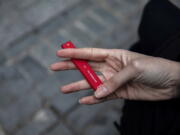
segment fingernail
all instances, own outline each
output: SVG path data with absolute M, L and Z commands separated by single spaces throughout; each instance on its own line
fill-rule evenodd
M 82 103 L 80 98 L 78 102 L 80 103 L 78 104 L 82 104 Z
M 70 89 L 67 88 L 69 87 L 63 86 L 61 86 L 60 88 L 62 92 L 64 92 Z
M 49 66 L 49 69 L 52 70 L 54 69 L 54 65 L 53 64 Z
M 49 68 L 47 69 L 52 70 L 52 66 L 51 65 L 47 67 Z
M 96 91 L 95 94 L 96 97 L 99 98 L 103 97 L 107 92 L 108 90 L 105 86 L 101 85 L 100 85 Z

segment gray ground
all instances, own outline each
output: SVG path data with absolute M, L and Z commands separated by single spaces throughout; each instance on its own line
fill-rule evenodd
M 143 7 L 147 0 L 1 0 L 0 3 L 0 135 L 117 135 L 118 133 L 113 125 L 113 121 L 118 121 L 121 115 L 121 109 L 123 105 L 123 100 L 116 100 L 93 106 L 79 105 L 78 99 L 93 92 L 91 90 L 65 95 L 59 92 L 59 87 L 70 82 L 83 79 L 80 73 L 76 71 L 69 71 L 54 73 L 47 68 L 52 63 L 59 60 L 55 55 L 56 50 L 60 47 L 61 43 L 71 40 L 79 47 L 117 48 L 121 48 L 128 49 L 130 45 L 138 40 L 137 32 L 137 28 Z

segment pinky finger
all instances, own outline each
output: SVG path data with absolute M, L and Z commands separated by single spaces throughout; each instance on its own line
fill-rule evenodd
M 69 93 L 76 92 L 82 90 L 89 89 L 90 87 L 89 83 L 85 80 L 81 80 L 76 82 L 75 82 L 65 85 L 61 87 L 61 91 L 64 93 Z M 103 76 L 104 75 L 98 75 L 98 76 L 103 82 L 105 80 Z
M 113 94 L 111 95 L 110 95 L 104 98 L 98 99 L 93 95 L 91 96 L 87 96 L 80 99 L 79 102 L 81 104 L 85 104 L 89 105 L 101 103 L 109 100 L 116 99 L 117 97 L 117 96 Z

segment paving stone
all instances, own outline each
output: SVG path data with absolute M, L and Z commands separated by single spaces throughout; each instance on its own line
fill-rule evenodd
M 127 0 L 128 1 L 124 1 L 129 4 L 136 5 L 137 7 L 137 5 L 141 6 L 142 3 L 145 3 L 149 1 L 147 0 L 139 0 L 135 1 Z
M 87 132 L 83 134 L 86 135 L 96 135 L 94 134 L 103 135 L 119 135 L 119 131 L 118 133 L 117 129 L 114 129 L 116 128 L 112 126 L 114 125 L 109 124 L 111 125 L 102 126 L 98 125 L 94 125 L 86 131 Z
M 67 0 L 50 0 L 52 1 L 46 0 L 42 0 L 44 1 L 39 1 L 39 3 L 35 4 L 31 7 L 30 7 L 23 12 L 24 16 L 28 23 L 33 24 L 35 26 L 36 26 L 40 25 L 47 21 L 49 19 L 61 12 L 70 6 L 74 4 L 80 0 L 73 0 L 75 1 Z
M 115 100 L 113 101 L 109 101 L 109 103 L 106 107 L 101 110 L 101 112 L 98 112 L 97 116 L 92 123 L 99 125 L 106 126 L 106 124 L 111 125 L 112 123 L 112 126 L 114 121 L 115 121 L 119 122 L 121 114 L 121 109 L 117 110 L 112 106 L 115 104 Z M 119 107 L 120 105 L 122 109 L 122 104 L 123 103 L 119 102 Z M 104 105 L 105 107 L 105 104 Z M 105 113 L 102 113 L 103 112 Z
M 114 106 L 118 104 L 122 109 L 122 104 L 120 101 L 116 100 L 110 100 L 112 101 L 105 102 L 103 103 L 90 106 L 85 105 L 81 105 L 75 110 L 70 113 L 67 119 L 68 123 L 72 125 L 77 131 L 77 132 L 82 133 L 84 134 L 84 130 L 87 128 L 91 127 L 93 125 L 97 125 L 95 124 L 108 128 L 107 124 L 112 125 L 113 125 L 113 122 L 117 120 L 119 122 L 120 115 L 121 110 L 117 110 Z M 77 124 L 74 124 L 75 123 Z
M 178 0 L 169 0 L 178 7 L 180 8 L 180 1 Z
M 50 76 L 44 81 L 39 83 L 39 84 L 36 89 L 37 93 L 38 94 L 44 99 L 48 99 L 59 93 L 59 85 L 60 85 L 57 79 L 57 78 Z
M 82 90 L 82 91 L 74 93 L 68 94 L 64 94 L 60 92 L 52 98 L 52 106 L 54 106 L 60 113 L 64 114 L 68 112 L 72 107 L 78 104 L 79 97 L 80 98 L 84 96 L 89 94 L 90 92 L 90 90 Z M 59 73 L 58 77 L 59 83 L 59 87 L 57 87 L 56 89 L 59 89 L 60 86 L 62 86 L 66 84 L 81 80 L 83 79 L 82 75 L 78 72 L 72 71 L 64 71 L 60 73 Z
M 53 48 L 57 50 L 61 48 L 60 46 L 62 46 L 60 45 L 70 40 L 70 38 L 68 37 L 64 37 L 61 33 L 60 35 L 57 31 L 57 33 L 55 33 L 51 35 L 49 35 L 48 39 L 47 39 L 49 43 L 52 47 L 55 47 Z
M 53 18 L 50 22 L 46 23 L 40 27 L 39 32 L 40 37 L 42 37 L 48 39 L 53 35 L 55 35 L 59 29 L 61 29 L 66 23 L 67 25 L 66 21 L 65 17 L 64 17 L 60 15 L 58 15 L 58 17 Z
M 61 40 L 61 42 L 64 41 L 71 41 L 78 47 L 88 47 L 93 44 L 94 40 L 95 40 L 94 37 L 95 36 L 89 35 L 91 34 L 86 31 L 83 31 L 80 29 L 74 24 L 70 25 L 68 28 L 64 29 L 60 29 L 59 32 L 60 37 L 63 37 L 64 40 Z
M 0 135 L 6 135 L 4 131 L 1 126 L 0 124 Z
M 39 84 L 36 90 L 40 97 L 41 97 L 48 102 L 48 104 L 53 106 L 61 113 L 65 113 L 75 105 L 79 102 L 78 101 L 79 97 L 83 96 L 89 91 L 86 91 L 78 93 L 68 94 L 68 95 L 61 93 L 59 89 L 60 87 L 61 86 L 66 84 L 69 83 L 83 79 L 82 75 L 76 71 L 72 71 L 68 70 L 70 71 L 64 71 L 57 73 L 56 74 L 56 75 L 49 76 L 45 81 Z
M 24 59 L 19 62 L 18 66 L 20 70 L 24 71 L 24 75 L 25 73 L 28 77 L 30 82 L 31 81 L 36 82 L 36 84 L 38 80 L 42 80 L 46 78 L 44 77 L 47 77 L 47 69 L 45 69 L 42 65 L 41 67 L 40 63 L 31 57 L 30 56 L 26 56 Z
M 67 39 L 67 41 L 72 41 L 77 47 L 82 47 L 83 46 L 81 42 L 76 39 L 72 34 L 70 34 L 69 30 L 65 29 L 60 29 L 59 31 L 59 35 L 65 39 Z M 77 46 L 77 45 L 78 45 L 79 46 Z
M 3 65 L 6 61 L 7 59 L 4 53 L 0 52 L 1 55 L 0 60 L 0 65 Z
M 13 104 L 9 105 L 6 109 L 0 110 L 0 120 L 3 125 L 3 126 L 8 132 L 12 132 L 20 123 L 20 125 L 22 124 L 35 112 L 41 107 L 41 101 L 40 99 L 37 95 L 33 93 L 28 93 L 30 94 L 22 95 L 22 96 L 18 101 Z
M 102 23 L 103 22 L 108 25 L 105 26 L 112 26 L 117 24 L 118 22 L 119 24 L 119 20 L 112 14 L 105 9 L 101 7 L 97 7 L 93 9 L 92 12 L 98 16 L 98 17 L 102 19 Z
M 24 127 L 15 134 L 17 135 L 40 135 L 42 133 L 53 124 L 57 121 L 57 119 L 55 115 L 48 109 L 42 109 L 38 111 L 32 119 L 32 121 L 30 122 Z
M 51 15 L 57 14 L 57 10 L 53 8 L 55 7 L 51 6 L 53 5 L 49 5 L 51 4 L 50 1 L 39 1 L 39 3 L 34 4 L 31 8 L 31 6 L 23 11 L 23 15 L 26 20 L 26 21 L 35 26 L 36 26 L 40 25 L 46 21 L 51 17 L 53 16 Z
M 77 4 L 73 6 L 69 9 L 64 11 L 51 21 L 43 26 L 42 28 L 41 26 L 41 31 L 39 32 L 43 35 L 45 35 L 49 37 L 47 38 L 51 38 L 51 35 L 53 35 L 53 37 L 60 36 L 55 32 L 57 31 L 65 26 L 71 25 L 74 20 L 76 20 L 82 16 L 83 16 L 82 12 L 85 12 L 91 5 L 92 7 L 92 2 L 90 1 L 82 1 Z M 55 40 L 57 40 L 56 38 Z M 61 37 L 60 38 L 61 40 Z
M 33 6 L 35 4 L 39 1 L 41 0 L 16 0 L 16 2 L 15 0 L 16 6 L 19 10 L 20 8 L 20 11 L 23 9 L 30 7 L 28 6 Z
M 94 119 L 98 113 L 99 112 L 101 112 L 101 109 L 106 106 L 103 104 L 98 104 L 96 105 L 90 106 L 84 105 L 80 105 L 79 108 L 78 108 L 70 113 L 67 119 L 68 123 L 78 132 L 82 132 L 86 127 L 90 126 L 92 121 L 94 121 Z
M 131 17 L 129 18 L 136 16 L 137 18 L 142 14 L 136 14 L 136 15 L 134 14 L 140 10 L 141 12 L 144 6 L 147 2 L 149 0 L 138 0 L 137 2 L 128 0 L 124 2 L 127 2 L 125 3 L 125 7 L 128 7 L 128 11 L 129 13 L 127 17 Z M 124 10 L 124 14 L 126 14 L 127 11 Z
M 11 44 L 7 47 L 6 52 L 6 56 L 9 57 L 13 57 L 21 54 L 25 52 L 27 53 L 27 50 L 33 46 L 37 44 L 38 40 L 38 36 L 34 34 L 35 35 L 28 36 L 22 40 L 13 44 Z
M 69 29 L 66 30 L 67 34 L 67 38 L 68 36 L 70 40 L 71 39 L 74 43 L 78 43 L 78 44 L 80 47 L 85 45 L 89 45 L 93 43 L 94 39 L 93 38 L 90 34 L 83 31 L 78 28 L 74 25 L 71 26 L 67 28 Z
M 1 20 L 0 23 L 0 37 L 1 47 L 7 47 L 8 44 L 13 42 L 15 40 L 20 37 L 32 28 L 32 27 L 23 20 L 16 11 L 12 9 L 11 10 L 7 10 L 12 7 L 5 7 L 0 9 L 1 14 L 0 15 Z M 4 15 L 2 14 L 6 14 L 6 16 Z M 3 9 L 6 8 L 8 9 Z
M 121 102 L 117 100 L 113 100 L 105 103 L 103 103 L 105 107 L 100 110 L 102 111 L 99 111 L 94 119 L 89 123 L 87 129 L 82 133 L 86 135 L 96 134 L 94 133 L 99 134 L 108 135 L 111 134 L 116 135 L 116 134 L 118 135 L 119 134 L 113 123 L 115 122 L 115 121 L 119 123 L 120 118 L 121 114 L 121 109 L 117 110 L 114 108 L 113 108 L 116 103 L 117 105 L 122 107 Z
M 60 123 L 58 126 L 53 129 L 50 133 L 46 134 L 47 135 L 61 135 L 59 134 L 64 135 L 73 135 L 71 131 L 70 132 L 70 128 L 69 130 L 63 123 Z
M 112 102 L 112 106 L 111 104 L 112 109 L 117 111 L 118 113 L 119 111 L 119 115 L 124 105 L 124 100 L 122 99 L 117 99 L 115 100 L 110 101 Z
M 65 81 L 62 81 L 66 78 L 59 79 L 55 76 L 57 75 L 52 74 L 54 75 L 48 76 L 48 78 L 44 80 L 45 81 L 39 83 L 36 89 L 37 94 L 39 94 L 39 96 L 43 98 L 43 99 L 48 101 L 49 100 L 53 99 L 53 97 L 60 94 L 60 92 L 59 88 L 63 83 Z
M 123 0 L 119 1 L 121 0 L 98 0 L 100 1 L 99 4 L 101 6 L 102 6 L 111 12 L 116 16 L 119 18 L 119 17 L 122 18 L 124 14 L 123 15 L 124 11 L 123 13 L 124 9 L 126 12 L 128 9 L 128 7 L 126 11 L 125 9 L 126 7 L 125 6 L 125 1 Z M 125 15 L 127 15 L 126 13 Z
M 1 18 L 3 21 L 1 25 L 2 30 L 1 35 L 1 45 L 6 45 L 17 39 L 17 38 L 30 31 L 31 29 L 32 31 L 32 24 L 36 26 L 41 24 L 45 22 L 49 19 L 63 11 L 68 7 L 80 1 L 78 0 L 73 0 L 75 1 L 67 0 L 54 0 L 50 2 L 51 1 L 45 0 L 40 0 L 37 2 L 36 2 L 33 0 L 25 0 L 22 2 L 17 2 L 18 0 L 15 1 L 14 4 L 25 9 L 21 11 L 24 16 L 24 18 L 20 17 L 22 16 L 20 12 L 15 10 L 6 4 L 2 4 L 6 6 L 2 6 L 1 10 L 1 14 L 9 12 L 8 16 L 6 16 L 2 15 L 3 18 Z M 79 9 L 83 10 L 90 5 L 90 2 L 83 2 L 79 4 L 83 6 L 80 8 L 78 7 L 74 9 L 72 13 L 74 13 L 78 11 Z M 12 25 L 14 24 L 16 24 L 16 26 Z M 6 26 L 2 25 L 5 24 Z M 20 1 L 22 1 L 23 0 L 19 0 Z M 26 20 L 23 19 L 26 18 Z M 30 5 L 32 6 L 27 6 Z M 10 9 L 12 10 L 7 10 Z M 71 17 L 73 16 L 72 14 Z
M 147 2 L 145 1 L 140 0 L 138 1 L 132 1 L 120 0 L 122 1 L 116 0 L 105 0 L 104 5 L 107 8 L 117 16 L 121 18 L 119 19 L 125 19 L 133 15 L 135 11 L 143 7 L 143 4 Z
M 81 71 L 79 71 L 76 69 L 72 70 L 66 70 L 58 72 L 56 72 L 56 75 L 55 75 L 62 86 L 63 85 L 68 84 L 74 82 L 82 80 L 84 80 L 84 78 L 80 72 Z
M 86 26 L 87 31 L 91 33 L 92 31 L 93 35 L 95 35 L 97 37 L 103 33 L 104 31 L 105 33 L 106 27 L 101 24 L 98 22 L 93 18 L 89 15 L 87 14 L 86 16 L 82 17 L 82 19 L 78 22 L 82 24 L 80 25 L 84 25 L 85 28 Z
M 102 37 L 100 41 L 100 43 L 96 43 L 101 45 L 101 47 L 106 48 L 128 49 L 131 45 L 137 41 L 137 33 L 135 29 L 131 26 L 131 24 L 127 25 L 129 24 L 123 24 L 122 22 L 122 24 L 113 29 L 110 33 L 108 33 L 103 36 Z
M 47 70 L 50 65 L 51 64 L 59 60 L 57 56 L 56 57 L 57 45 L 52 44 L 49 42 L 50 43 L 43 41 L 41 41 L 41 42 L 32 48 L 31 47 L 30 54 L 32 58 L 36 60 L 38 64 L 41 63 L 46 69 Z M 40 68 L 39 70 L 41 70 Z
M 87 14 L 88 10 L 89 10 L 95 5 L 92 1 L 92 0 L 88 0 L 83 1 L 77 2 L 79 3 L 75 5 L 69 9 L 64 12 L 63 12 L 62 16 L 65 18 L 67 23 L 71 23 L 73 21 L 78 19 Z
M 21 73 L 17 68 L 13 67 L 2 66 L 0 69 L 0 82 L 1 86 L 0 93 L 0 108 L 2 109 L 8 107 L 12 102 L 17 100 L 23 94 L 27 93 L 27 92 L 31 86 L 31 83 L 27 81 Z
M 90 91 L 80 91 L 82 92 L 78 92 L 69 94 L 64 94 L 60 93 L 56 95 L 56 96 L 52 98 L 52 106 L 53 106 L 60 112 L 58 113 L 64 114 L 70 111 L 74 106 L 78 104 L 78 100 L 82 97 L 89 94 L 87 93 Z
M 122 5 L 123 1 L 115 0 L 104 0 L 104 3 L 102 4 L 107 4 L 109 6 L 114 8 L 112 9 L 120 10 L 122 10 L 118 8 L 120 8 L 120 5 Z

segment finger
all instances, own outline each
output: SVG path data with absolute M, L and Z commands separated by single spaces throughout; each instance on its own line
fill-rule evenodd
M 64 60 L 64 61 L 53 63 L 55 64 L 51 64 L 50 69 L 54 71 L 66 70 L 71 69 L 75 69 L 76 68 L 74 64 L 69 60 Z
M 81 104 L 85 104 L 90 105 L 104 102 L 110 100 L 118 98 L 116 96 L 112 94 L 113 95 L 107 96 L 109 97 L 99 99 L 94 96 L 95 95 L 89 96 L 87 96 L 80 99 L 79 102 Z
M 119 72 L 108 80 L 103 83 L 103 84 L 99 86 L 95 93 L 96 98 L 102 98 L 107 96 L 114 92 L 116 92 L 114 91 L 118 89 L 117 88 L 121 87 L 129 81 L 133 79 L 138 73 L 136 69 L 137 68 L 135 68 L 131 65 L 130 65 L 126 67 Z
M 90 104 L 88 105 L 92 104 L 95 104 L 103 102 L 103 99 L 98 99 L 93 95 L 91 96 L 87 96 L 80 99 L 79 102 L 81 104 Z
M 71 83 L 67 85 L 65 85 L 61 87 L 61 91 L 64 93 L 70 93 L 82 90 L 87 89 L 91 88 L 90 87 L 89 83 L 85 80 L 80 80 L 82 81 L 76 81 L 78 82 Z M 102 82 L 103 81 L 106 79 L 101 75 L 98 76 Z
M 76 66 L 73 64 L 74 63 L 69 60 L 65 60 L 65 61 L 58 62 L 51 65 L 50 68 L 50 69 L 54 71 L 67 70 L 76 69 Z M 88 62 L 88 64 L 92 67 L 94 71 L 100 71 L 104 64 L 101 62 L 90 62 L 92 61 Z
M 85 59 L 90 60 L 101 61 L 108 57 L 108 56 L 110 53 L 111 52 L 110 49 L 106 49 L 94 48 L 69 48 L 67 49 L 62 49 L 58 51 L 57 52 L 57 56 L 61 57 L 72 58 Z

